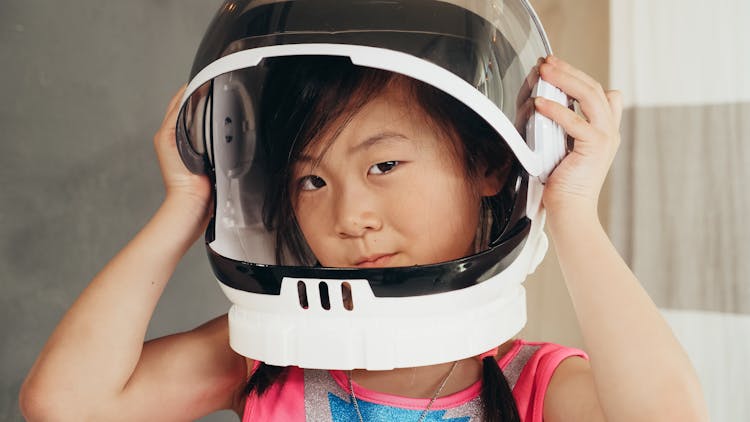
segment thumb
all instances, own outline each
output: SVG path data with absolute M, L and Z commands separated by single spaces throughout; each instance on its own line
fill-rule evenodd
M 623 107 L 622 95 L 620 91 L 616 90 L 605 91 L 605 95 L 608 101 L 613 118 L 614 119 L 615 127 L 619 129 L 621 122 Z

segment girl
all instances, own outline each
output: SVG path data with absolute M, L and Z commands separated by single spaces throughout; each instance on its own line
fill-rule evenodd
M 62 319 L 25 381 L 19 400 L 28 420 L 192 420 L 220 409 L 233 409 L 242 420 L 422 420 L 626 421 L 706 420 L 706 411 L 695 374 L 685 354 L 656 309 L 608 240 L 596 216 L 599 191 L 619 143 L 620 97 L 616 91 L 605 91 L 589 76 L 554 56 L 547 56 L 537 69 L 542 77 L 579 101 L 584 118 L 558 103 L 537 98 L 532 107 L 560 124 L 575 139 L 573 150 L 549 177 L 543 195 L 549 227 L 584 336 L 587 353 L 549 344 L 509 341 L 488 353 L 451 362 L 383 371 L 311 371 L 273 366 L 241 356 L 230 348 L 227 315 L 192 330 L 144 343 L 145 332 L 155 306 L 178 260 L 207 227 L 211 211 L 212 189 L 210 179 L 187 171 L 174 144 L 182 89 L 173 99 L 154 141 L 167 193 L 162 206 L 139 234 L 99 273 Z M 479 140 L 495 136 L 471 110 L 428 86 L 391 72 L 368 70 L 332 59 L 299 61 L 292 59 L 268 64 L 273 76 L 263 102 L 261 142 L 275 135 L 284 139 L 263 146 L 268 149 L 290 144 L 268 153 L 270 172 L 278 175 L 267 190 L 264 220 L 278 229 L 277 258 L 312 258 L 322 267 L 366 268 L 407 267 L 456 260 L 487 248 L 486 221 L 509 220 L 511 215 L 483 213 L 486 197 L 502 201 L 507 183 L 517 169 L 502 141 L 487 149 Z M 313 111 L 302 116 L 294 114 L 305 107 Z

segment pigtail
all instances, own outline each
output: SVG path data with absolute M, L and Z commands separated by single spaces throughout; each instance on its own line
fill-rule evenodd
M 493 356 L 487 356 L 482 359 L 483 365 L 483 376 L 481 396 L 484 407 L 484 420 L 488 422 L 520 422 L 520 418 L 512 392 L 508 384 L 506 379 Z
M 263 394 L 266 390 L 277 382 L 282 381 L 282 379 L 286 374 L 288 367 L 275 366 L 264 363 L 261 363 L 253 373 L 249 379 L 243 391 L 246 396 L 255 391 L 258 396 Z

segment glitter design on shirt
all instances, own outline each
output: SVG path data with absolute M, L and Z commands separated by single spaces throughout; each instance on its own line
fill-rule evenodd
M 243 413 L 243 422 L 300 422 L 304 421 L 329 422 L 343 420 L 350 422 L 358 420 L 355 409 L 352 417 L 353 405 L 349 394 L 347 377 L 345 371 L 306 370 L 296 367 L 289 367 L 283 382 L 274 383 L 261 397 L 254 393 L 247 396 Z M 582 350 L 549 343 L 514 340 L 512 347 L 497 362 L 511 387 L 522 422 L 543 422 L 544 401 L 548 386 L 555 371 L 562 361 L 570 357 L 589 358 Z M 436 399 L 430 411 L 446 411 L 441 414 L 430 415 L 429 420 L 449 420 L 477 422 L 482 420 L 484 411 L 480 397 L 481 379 L 465 390 Z M 381 393 L 363 388 L 355 383 L 354 387 L 360 407 L 376 406 L 421 412 L 429 404 L 429 399 L 416 399 Z M 402 420 L 409 417 L 386 412 L 382 409 L 386 415 Z M 410 419 L 418 420 L 418 416 Z
M 385 422 L 396 421 L 418 421 L 424 410 L 417 410 L 407 409 L 372 403 L 362 400 L 358 400 L 358 405 L 361 413 L 364 420 L 369 421 Z M 350 401 L 344 401 L 332 394 L 329 394 L 331 409 L 332 422 L 347 422 L 359 420 L 356 409 Z M 445 422 L 471 422 L 471 416 L 467 416 L 455 418 L 444 418 L 448 410 L 430 410 L 422 421 L 427 422 L 447 421 Z
M 358 416 L 348 391 L 339 384 L 329 371 L 306 369 L 304 373 L 305 395 L 305 409 L 307 420 L 314 421 L 349 422 L 358 420 Z M 448 408 L 439 408 L 435 405 L 423 421 L 472 422 L 482 421 L 483 411 L 482 403 L 477 390 L 476 394 L 456 406 Z M 358 396 L 358 404 L 363 417 L 366 421 L 401 421 L 418 420 L 422 413 L 423 409 L 411 409 L 383 403 L 374 403 Z
M 541 347 L 540 345 L 533 346 L 527 345 L 520 348 L 516 354 L 502 371 L 506 379 L 511 390 L 513 390 L 520 376 L 522 371 L 529 360 Z
M 304 369 L 304 402 L 306 419 L 310 421 L 331 421 L 332 410 L 330 405 L 334 398 L 346 402 L 350 401 L 349 394 L 338 385 L 328 371 Z M 355 415 L 355 418 L 350 420 L 357 420 Z M 353 404 L 348 404 L 353 407 Z

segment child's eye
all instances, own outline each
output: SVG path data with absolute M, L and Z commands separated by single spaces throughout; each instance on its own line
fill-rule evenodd
M 321 178 L 317 176 L 313 175 L 307 175 L 309 176 L 302 177 L 299 181 L 299 186 L 301 190 L 306 191 L 310 191 L 320 189 L 326 185 L 325 181 Z
M 401 163 L 398 161 L 386 161 L 373 165 L 368 171 L 369 174 L 374 174 L 378 175 L 381 174 L 385 174 L 389 172 Z

